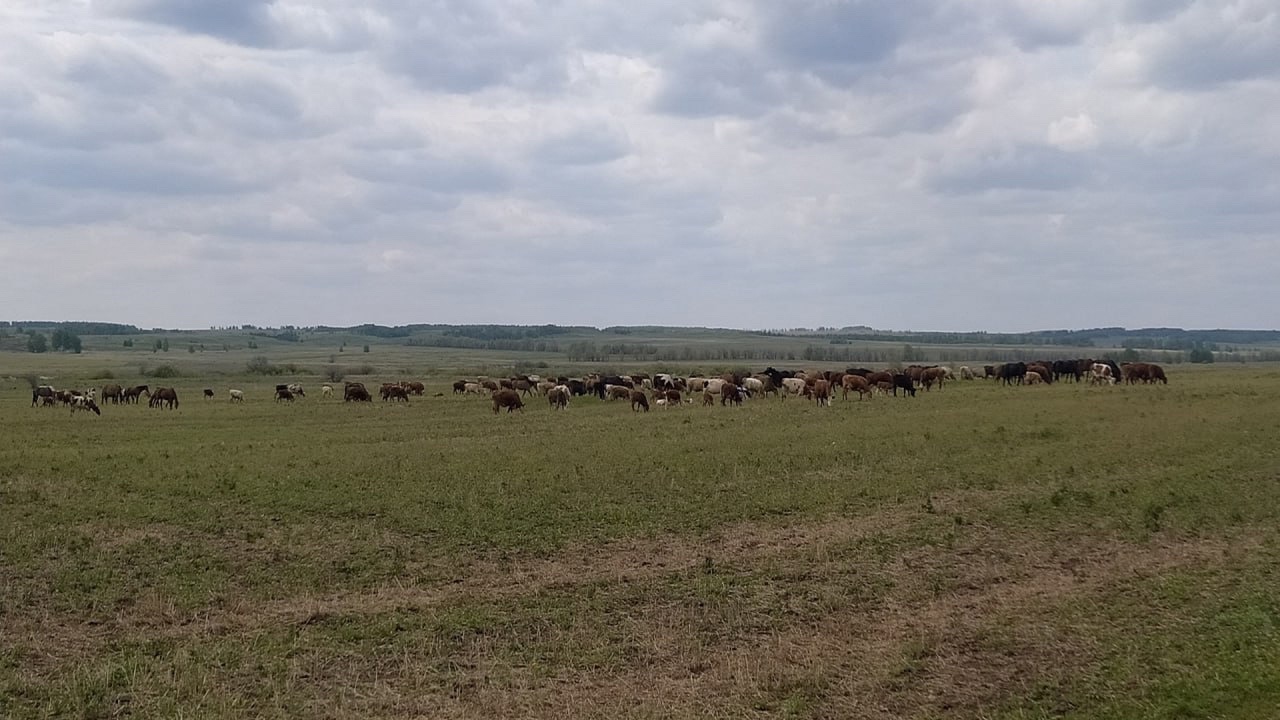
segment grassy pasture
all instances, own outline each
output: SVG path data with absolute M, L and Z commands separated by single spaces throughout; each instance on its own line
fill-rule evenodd
M 270 401 L 274 379 L 214 374 L 172 379 L 183 401 L 177 411 L 107 406 L 100 417 L 30 407 L 23 381 L 0 382 L 0 702 L 0 717 L 656 717 L 1269 718 L 1280 716 L 1280 368 L 1182 368 L 1167 387 L 1003 387 L 962 381 L 912 400 L 883 398 L 820 409 L 803 402 L 754 401 L 740 409 L 687 407 L 637 414 L 623 404 L 577 399 L 561 414 L 535 399 L 524 414 L 493 416 L 486 399 L 449 395 L 448 377 L 428 377 L 428 396 L 405 404 L 349 404 L 318 398 L 318 381 L 307 379 L 309 398 L 290 405 Z M 85 385 L 96 360 L 59 359 L 63 385 Z M 243 406 L 226 402 L 228 384 L 247 391 Z M 206 384 L 219 389 L 213 402 L 198 397 Z

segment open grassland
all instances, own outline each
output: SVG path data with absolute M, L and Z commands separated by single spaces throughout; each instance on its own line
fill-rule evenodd
M 406 404 L 351 404 L 319 398 L 311 378 L 306 399 L 290 405 L 270 401 L 274 378 L 177 377 L 179 410 L 106 406 L 101 417 L 32 407 L 24 381 L 0 383 L 0 717 L 355 717 L 1274 718 L 1280 711 L 1280 368 L 1260 367 L 1171 369 L 1169 386 L 1002 388 L 985 382 L 957 382 L 917 398 L 843 402 L 825 410 L 800 401 L 752 401 L 740 409 L 688 406 L 634 414 L 625 404 L 576 399 L 564 413 L 533 400 L 524 414 L 493 416 L 486 399 L 448 395 L 451 377 L 429 377 L 427 396 Z M 85 367 L 67 363 L 59 386 L 85 386 Z M 229 382 L 249 395 L 243 406 L 226 402 Z M 215 401 L 199 399 L 205 385 L 219 388 Z

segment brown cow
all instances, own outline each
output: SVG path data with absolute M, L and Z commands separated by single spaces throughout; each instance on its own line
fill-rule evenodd
M 609 400 L 624 399 L 630 399 L 632 390 L 628 387 L 623 385 L 608 385 L 606 389 Z
M 1040 376 L 1041 380 L 1046 384 L 1051 384 L 1052 380 L 1052 372 L 1049 368 L 1042 364 L 1029 364 L 1026 369 L 1028 374 L 1033 373 Z
M 713 394 L 708 390 L 704 389 L 702 395 L 703 403 L 704 407 L 707 406 L 713 406 L 715 402 L 715 398 Z
M 419 381 L 410 381 L 406 383 L 402 383 L 409 393 L 420 396 L 424 395 L 425 389 L 425 385 Z
M 400 385 L 390 385 L 384 384 L 380 390 L 381 397 L 385 401 L 392 399 L 407 402 L 409 401 L 409 390 Z
M 858 392 L 860 401 L 865 397 L 869 398 L 871 395 L 871 386 L 865 377 L 851 374 L 846 374 L 842 379 L 843 399 L 847 400 L 850 392 L 853 391 Z
M 813 387 L 813 395 L 815 402 L 818 406 L 829 406 L 830 402 L 830 384 L 826 379 L 821 379 L 816 381 Z
M 731 403 L 737 406 L 741 406 L 743 399 L 743 392 L 738 386 L 730 382 L 724 382 L 721 386 L 720 390 L 721 394 L 721 406 Z
M 941 367 L 929 367 L 922 370 L 920 374 L 920 382 L 927 391 L 931 390 L 931 386 L 936 382 L 941 390 L 947 375 L 946 369 Z
M 507 388 L 493 392 L 492 397 L 494 414 L 498 414 L 501 408 L 505 408 L 509 414 L 518 408 L 523 413 L 523 403 L 521 399 L 520 394 L 513 389 Z
M 644 412 L 648 412 L 650 408 L 647 396 L 642 390 L 633 390 L 628 391 L 633 412 L 638 411 L 642 408 Z
M 101 396 L 105 404 L 109 401 L 119 404 L 123 396 L 123 389 L 121 385 L 117 384 L 107 384 L 102 387 L 101 392 Z
M 547 391 L 546 395 L 550 405 L 553 410 L 560 409 L 566 409 L 569 403 L 570 391 L 568 387 L 564 385 L 556 385 Z

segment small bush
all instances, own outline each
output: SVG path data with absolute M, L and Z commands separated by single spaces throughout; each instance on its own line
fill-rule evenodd
M 246 365 L 246 372 L 251 374 L 270 375 L 278 375 L 283 373 L 284 369 L 274 365 L 268 360 L 266 356 L 254 356 Z
M 167 378 L 180 377 L 182 374 L 177 368 L 169 364 L 162 364 L 150 371 L 149 376 L 157 378 Z
M 324 375 L 329 382 L 340 382 L 345 378 L 346 374 L 345 369 L 335 364 L 327 366 Z
M 93 377 L 95 379 L 114 379 L 115 377 L 113 372 L 106 369 L 104 369 L 97 372 Z

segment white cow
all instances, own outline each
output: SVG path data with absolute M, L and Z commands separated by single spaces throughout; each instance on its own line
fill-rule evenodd
M 229 389 L 229 400 L 232 402 L 243 402 L 244 398 L 244 392 L 239 389 Z
M 333 389 L 330 385 L 326 384 L 322 386 L 321 390 L 322 394 L 322 397 L 327 398 L 331 397 L 333 393 Z

